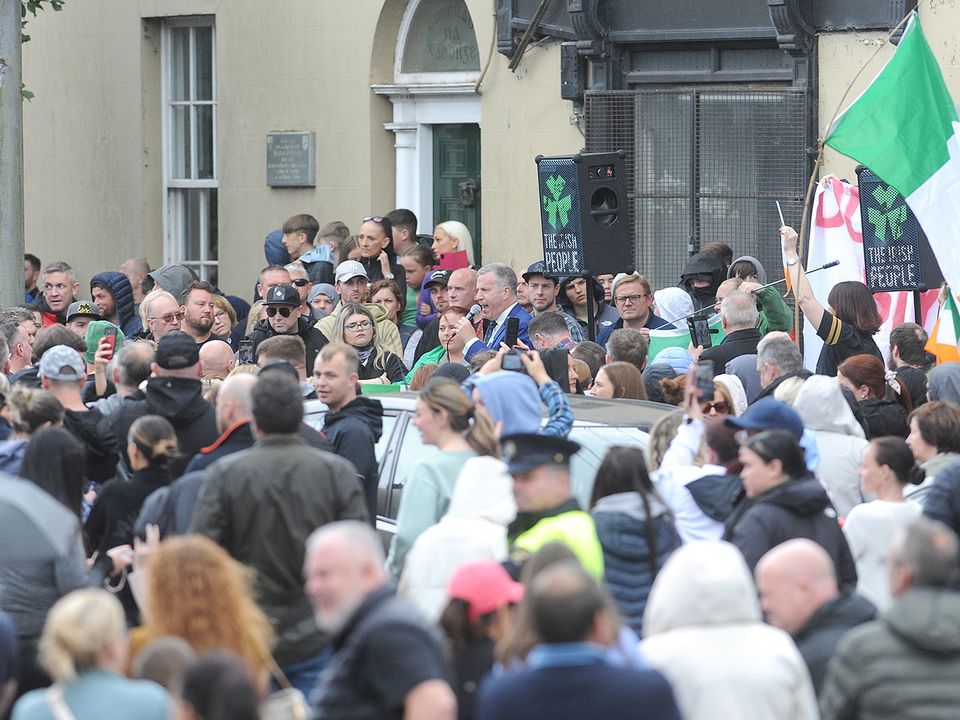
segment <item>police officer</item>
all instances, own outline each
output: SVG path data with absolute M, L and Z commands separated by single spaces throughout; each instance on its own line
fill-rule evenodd
M 503 458 L 514 480 L 513 488 L 519 514 L 509 529 L 511 544 L 510 560 L 518 567 L 547 543 L 557 541 L 564 543 L 575 554 L 585 570 L 599 580 L 603 578 L 603 554 L 591 515 L 581 509 L 571 490 L 570 473 L 570 458 L 582 447 L 577 443 L 563 438 L 533 434 L 516 434 L 502 439 Z

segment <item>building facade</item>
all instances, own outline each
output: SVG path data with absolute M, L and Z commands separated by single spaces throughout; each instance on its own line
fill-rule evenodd
M 45 261 L 64 258 L 78 269 L 83 284 L 97 271 L 117 267 L 127 257 L 146 255 L 153 265 L 182 261 L 227 290 L 248 296 L 264 259 L 263 238 L 294 213 L 309 212 L 323 222 L 342 220 L 355 231 L 362 217 L 408 206 L 420 217 L 422 234 L 447 218 L 462 220 L 473 230 L 480 258 L 524 266 L 540 254 L 535 156 L 622 148 L 627 149 L 636 263 L 657 285 L 674 284 L 688 252 L 711 240 L 725 240 L 738 251 L 778 264 L 776 199 L 796 224 L 818 140 L 853 77 L 911 5 L 905 0 L 730 0 L 705 3 L 688 0 L 552 0 L 538 18 L 539 0 L 279 0 L 84 0 L 30 21 L 31 42 L 24 47 L 24 81 L 36 97 L 24 107 L 26 247 Z M 960 3 L 922 3 L 921 20 L 955 97 L 960 96 Z M 822 170 L 852 177 L 852 163 L 828 152 Z M 889 48 L 858 79 L 848 100 L 872 77 Z

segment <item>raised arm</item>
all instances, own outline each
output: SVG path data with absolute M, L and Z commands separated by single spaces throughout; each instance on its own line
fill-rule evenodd
M 784 226 L 780 228 L 783 250 L 787 265 L 785 269 L 789 276 L 795 297 L 804 315 L 814 328 L 819 328 L 825 310 L 813 293 L 797 251 L 798 234 L 792 227 Z

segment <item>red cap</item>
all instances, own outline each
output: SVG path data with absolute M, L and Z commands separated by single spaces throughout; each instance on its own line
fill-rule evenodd
M 463 564 L 453 574 L 448 584 L 448 594 L 451 599 L 458 599 L 467 602 L 469 606 L 468 618 L 471 622 L 506 605 L 518 603 L 523 595 L 523 585 L 513 580 L 499 563 L 491 560 L 480 560 Z

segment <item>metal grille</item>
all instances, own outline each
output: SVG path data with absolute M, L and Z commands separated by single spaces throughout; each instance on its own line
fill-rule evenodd
M 805 91 L 791 88 L 760 90 L 657 90 L 593 92 L 586 93 L 586 150 L 594 152 L 623 149 L 627 152 L 628 190 L 638 271 L 646 274 L 655 288 L 676 285 L 689 257 L 710 241 L 725 241 L 736 255 L 753 255 L 766 267 L 769 282 L 783 277 L 775 201 L 779 200 L 787 223 L 799 227 L 809 164 L 806 148 L 805 124 L 808 113 Z

